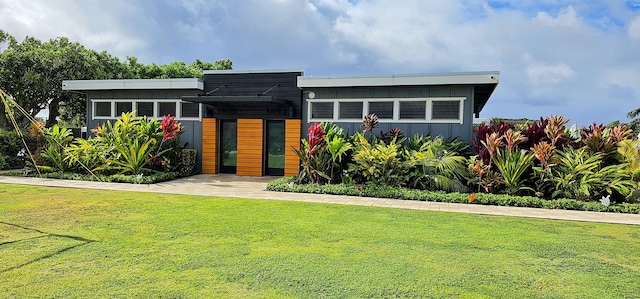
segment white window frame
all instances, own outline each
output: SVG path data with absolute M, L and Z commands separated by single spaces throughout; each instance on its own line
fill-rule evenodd
M 194 121 L 202 121 L 202 104 L 198 102 L 199 116 L 197 117 L 181 117 L 181 103 L 189 103 L 178 99 L 91 99 L 92 111 L 92 120 L 102 120 L 117 119 L 121 117 L 120 115 L 115 115 L 116 107 L 117 102 L 132 102 L 132 109 L 137 111 L 137 103 L 142 102 L 153 102 L 153 116 L 146 116 L 151 118 L 158 119 L 163 118 L 159 114 L 159 103 L 174 103 L 175 107 L 175 116 L 177 120 Z M 106 102 L 111 104 L 111 116 L 96 116 L 96 103 L 104 103 Z
M 351 98 L 329 99 L 307 99 L 307 123 L 320 122 L 362 122 L 364 116 L 369 113 L 369 102 L 394 102 L 393 119 L 379 119 L 379 123 L 453 123 L 464 124 L 464 105 L 467 97 L 428 97 L 426 98 Z M 459 119 L 432 119 L 433 101 L 459 101 L 460 105 L 459 114 Z M 426 102 L 425 119 L 400 119 L 400 102 L 413 102 Z M 363 116 L 359 119 L 339 119 L 339 112 L 340 104 L 345 102 L 362 102 L 363 106 Z M 312 118 L 312 105 L 315 103 L 334 103 L 333 118 Z

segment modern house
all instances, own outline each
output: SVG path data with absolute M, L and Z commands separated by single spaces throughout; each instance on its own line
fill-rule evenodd
M 499 72 L 487 72 L 371 77 L 306 77 L 300 70 L 260 70 L 256 71 L 205 71 L 203 79 L 101 80 L 76 80 L 62 81 L 63 89 L 87 94 L 87 127 L 94 127 L 108 120 L 115 120 L 123 112 L 136 111 L 136 115 L 158 118 L 168 114 L 175 115 L 185 128 L 180 140 L 198 151 L 197 166 L 204 173 L 232 173 L 249 176 L 278 175 L 295 175 L 299 169 L 299 162 L 291 147 L 299 147 L 301 138 L 312 123 L 327 121 L 336 123 L 352 134 L 361 126 L 363 117 L 371 112 L 379 116 L 378 130 L 386 131 L 397 127 L 408 136 L 418 134 L 458 138 L 470 142 L 472 138 L 473 118 L 478 116 L 499 82 Z

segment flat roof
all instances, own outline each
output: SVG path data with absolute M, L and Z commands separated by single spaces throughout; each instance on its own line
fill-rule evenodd
M 211 74 L 248 74 L 269 73 L 300 73 L 304 76 L 304 71 L 297 69 L 272 69 L 270 70 L 204 70 L 203 73 L 204 75 Z
M 467 85 L 490 84 L 499 84 L 499 71 L 490 71 L 488 72 L 445 73 L 440 74 L 404 75 L 375 76 L 359 77 L 298 77 L 298 88 L 313 87 L 356 87 L 379 86 L 403 86 L 426 85 Z
M 170 79 L 121 79 L 99 80 L 64 80 L 62 83 L 62 90 L 69 90 L 82 91 L 91 90 L 137 90 L 148 89 L 193 89 L 204 90 L 204 83 L 199 78 L 172 78 Z

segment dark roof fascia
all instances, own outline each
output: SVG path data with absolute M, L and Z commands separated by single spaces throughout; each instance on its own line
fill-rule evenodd
M 196 103 L 212 104 L 219 103 L 269 103 L 284 104 L 288 105 L 291 104 L 290 101 L 285 100 L 271 97 L 273 96 L 183 96 L 182 99 L 184 101 Z

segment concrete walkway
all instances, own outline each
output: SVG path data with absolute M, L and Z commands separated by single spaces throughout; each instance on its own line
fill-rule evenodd
M 270 177 L 242 177 L 224 174 L 216 175 L 199 175 L 157 184 L 144 185 L 121 183 L 111 183 L 35 178 L 0 176 L 0 184 L 18 184 L 57 187 L 146 192 L 246 198 L 308 202 L 332 204 L 342 204 L 396 208 L 418 210 L 425 210 L 493 215 L 537 218 L 576 221 L 601 222 L 623 224 L 640 225 L 640 214 L 627 214 L 562 210 L 481 205 L 414 201 L 350 196 L 292 193 L 265 191 L 266 184 L 274 178 Z

